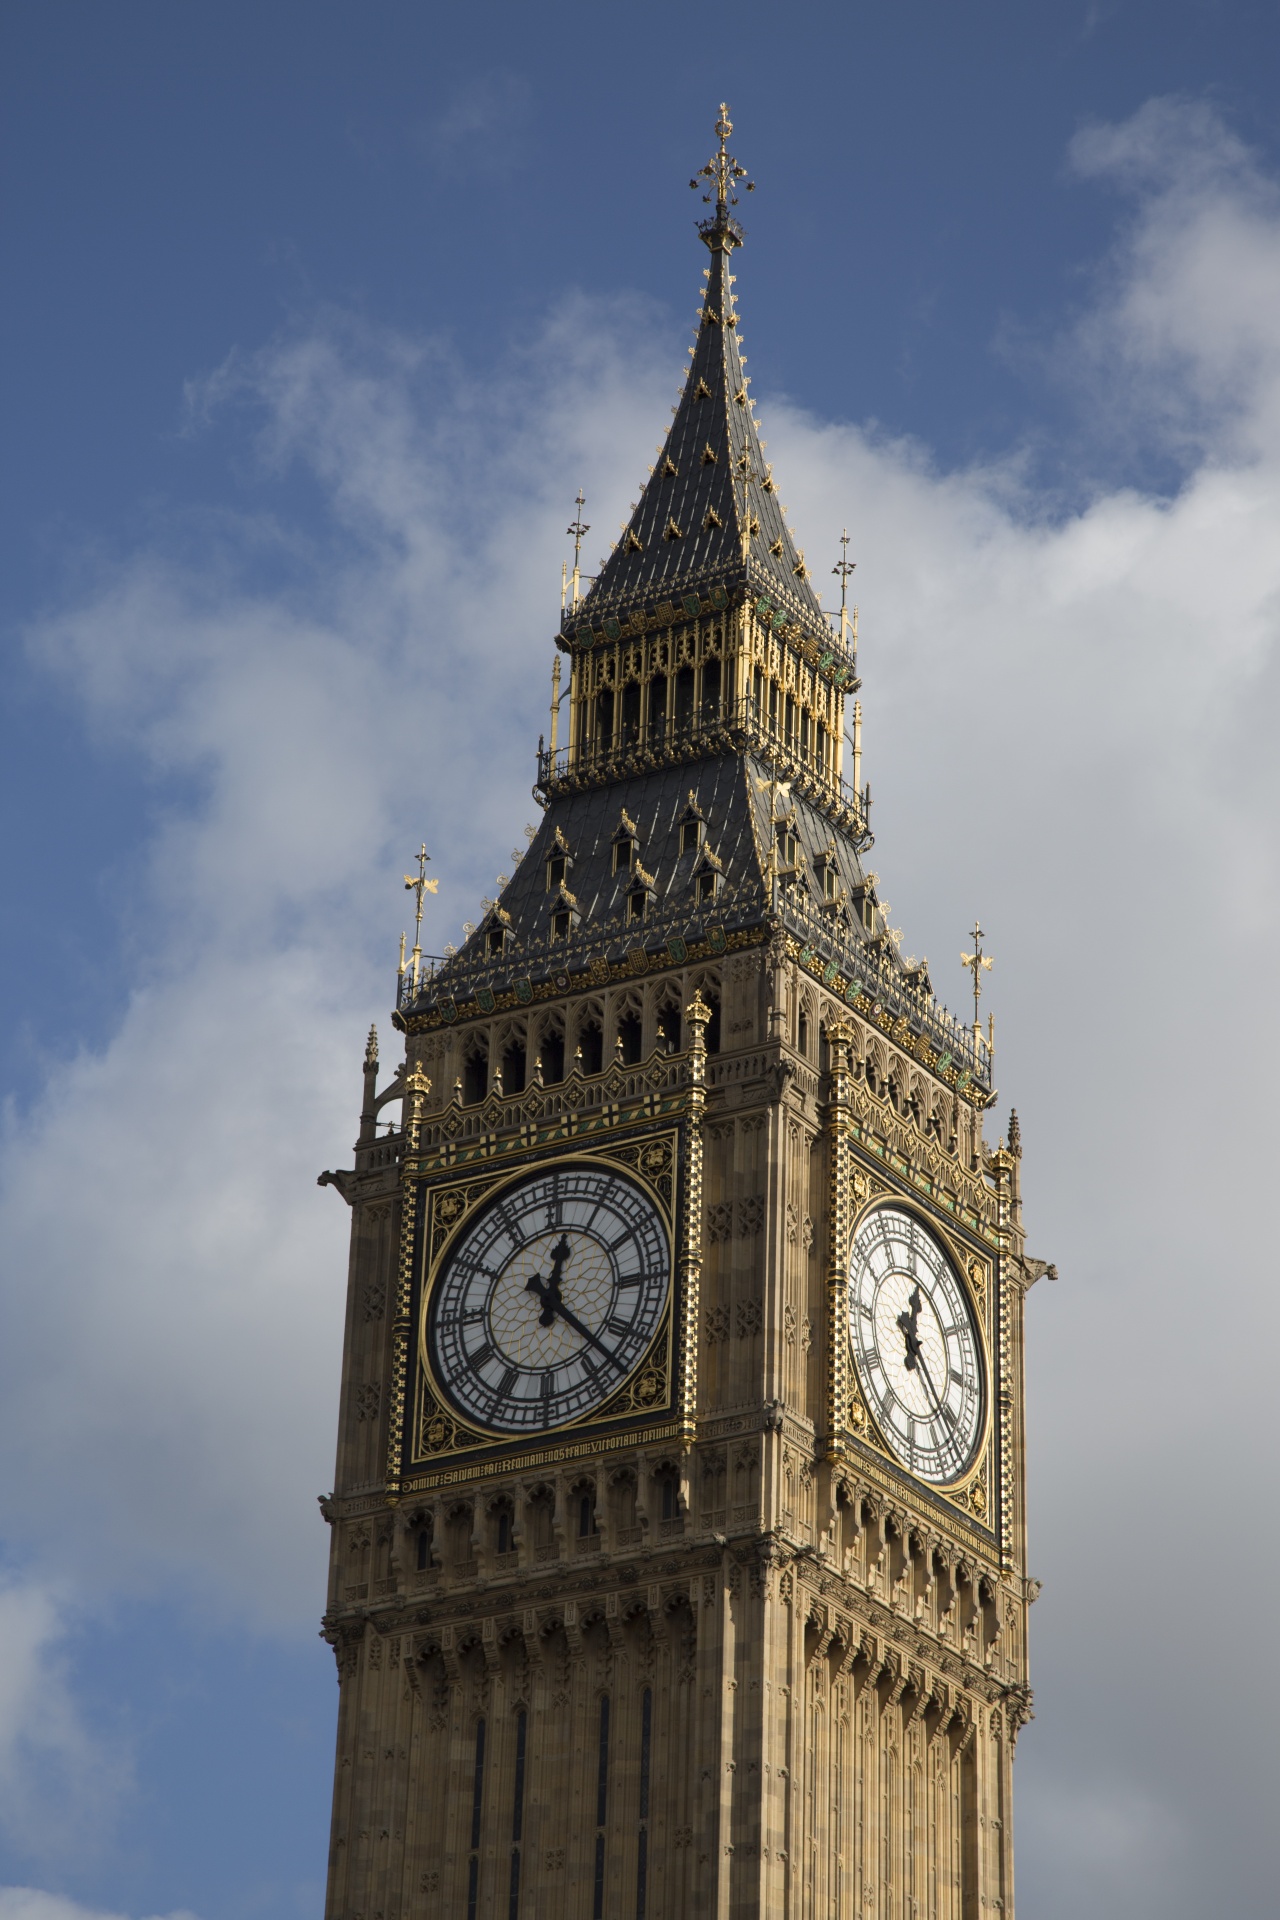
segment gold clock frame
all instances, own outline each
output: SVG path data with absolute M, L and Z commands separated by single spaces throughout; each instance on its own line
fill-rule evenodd
M 992 1527 L 989 1485 L 995 1465 L 992 1454 L 995 1431 L 996 1382 L 988 1314 L 999 1309 L 994 1300 L 995 1271 L 990 1259 L 958 1244 L 949 1229 L 914 1196 L 881 1179 L 853 1211 L 843 1262 L 845 1279 L 838 1324 L 831 1329 L 832 1344 L 841 1341 L 849 1382 L 848 1408 L 852 1437 L 874 1446 L 916 1485 L 955 1505 L 984 1526 Z M 935 1482 L 924 1479 L 903 1462 L 871 1409 L 855 1356 L 848 1313 L 849 1273 L 858 1234 L 872 1214 L 889 1206 L 915 1217 L 939 1244 L 956 1275 L 968 1305 L 979 1344 L 983 1394 L 982 1426 L 968 1466 L 951 1481 Z
M 517 1167 L 472 1168 L 421 1185 L 421 1241 L 414 1254 L 414 1309 L 410 1329 L 413 1360 L 413 1403 L 407 1407 L 401 1454 L 406 1482 L 478 1455 L 500 1453 L 508 1468 L 532 1453 L 564 1455 L 637 1442 L 636 1420 L 652 1419 L 673 1435 L 679 1430 L 681 1342 L 678 1323 L 688 1304 L 683 1301 L 679 1254 L 682 1202 L 679 1124 L 594 1147 L 587 1145 L 526 1159 Z M 670 1271 L 668 1295 L 658 1327 L 634 1368 L 602 1404 L 546 1431 L 511 1433 L 459 1415 L 436 1375 L 426 1334 L 433 1292 L 450 1251 L 467 1228 L 500 1193 L 552 1168 L 588 1165 L 610 1170 L 637 1185 L 655 1207 L 666 1241 Z M 594 1431 L 621 1421 L 628 1423 L 615 1435 Z M 594 1436 L 588 1449 L 579 1444 L 587 1430 Z

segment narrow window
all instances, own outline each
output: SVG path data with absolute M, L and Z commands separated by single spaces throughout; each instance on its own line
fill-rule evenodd
M 769 684 L 768 709 L 770 728 L 776 732 L 778 719 L 778 687 L 776 682 L 771 680 Z
M 637 1885 L 636 1920 L 646 1920 L 647 1884 L 647 1849 L 650 1785 L 652 1712 L 652 1690 L 646 1687 L 643 1692 L 642 1703 L 639 1827 L 637 1854 Z
M 544 1083 L 550 1085 L 559 1084 L 564 1079 L 564 1040 L 562 1035 L 557 1033 L 548 1033 L 543 1036 L 541 1052 Z
M 648 730 L 650 743 L 656 745 L 663 739 L 666 729 L 667 683 L 665 675 L 656 675 L 649 684 L 648 701 Z
M 511 1528 L 511 1516 L 505 1508 L 499 1511 L 497 1527 L 497 1551 L 499 1555 L 510 1553 L 512 1547 Z
M 810 717 L 807 710 L 802 710 L 800 722 L 800 746 L 802 755 L 807 756 L 809 751 L 810 729 Z
M 580 1537 L 586 1537 L 595 1533 L 594 1497 L 589 1491 L 584 1491 L 579 1498 L 578 1533 Z
M 627 744 L 633 744 L 639 739 L 640 707 L 641 690 L 638 682 L 632 681 L 623 686 L 621 702 L 621 725 L 620 732 L 622 741 Z
M 635 1065 L 640 1062 L 642 1055 L 642 1024 L 640 1016 L 636 1014 L 627 1014 L 620 1019 L 618 1025 L 618 1033 L 622 1043 L 622 1062 L 626 1065 Z
M 604 1830 L 607 1808 L 608 1768 L 608 1748 L 610 1709 L 609 1695 L 602 1695 L 600 1705 L 596 1821 L 597 1832 L 596 1839 L 593 1908 L 593 1920 L 604 1920 L 605 1837 Z
M 719 660 L 708 660 L 704 665 L 702 671 L 702 710 L 704 718 L 713 719 L 719 717 L 721 700 L 721 666 Z
M 430 1528 L 424 1525 L 418 1529 L 416 1545 L 416 1562 L 417 1570 L 421 1572 L 429 1570 L 430 1564 L 430 1543 L 431 1537 Z
M 802 1010 L 799 1015 L 797 1026 L 797 1049 L 802 1056 L 807 1058 L 809 1053 L 809 1023 L 807 1014 Z
M 488 1070 L 487 1053 L 478 1049 L 467 1056 L 464 1066 L 464 1089 L 463 1096 L 465 1104 L 475 1104 L 483 1099 L 488 1089 Z
M 494 927 L 489 930 L 487 937 L 487 947 L 490 955 L 502 954 L 505 944 L 505 930 L 501 927 Z
M 614 871 L 630 870 L 632 863 L 632 842 L 628 839 L 623 839 L 616 842 L 614 846 Z
M 787 694 L 785 704 L 785 737 L 789 745 L 794 743 L 796 727 L 795 702 L 793 696 Z
M 508 1920 L 518 1920 L 523 1810 L 527 1733 L 527 1713 L 523 1709 L 517 1714 L 512 1843 L 509 1893 Z
M 549 858 L 547 862 L 547 890 L 551 890 L 564 882 L 566 871 L 566 863 L 564 855 L 556 855 Z
M 721 1029 L 720 1004 L 717 998 L 712 998 L 710 1002 L 711 1008 L 711 1015 L 705 1030 L 705 1045 L 708 1053 L 718 1053 L 721 1045 Z
M 669 1471 L 662 1474 L 661 1489 L 661 1517 L 665 1522 L 678 1518 L 678 1490 L 675 1475 Z
M 485 1719 L 477 1720 L 473 1785 L 473 1797 L 468 1877 L 467 1920 L 476 1920 L 478 1897 L 479 1856 L 483 1794 L 483 1778 L 485 1747 Z
M 836 899 L 837 881 L 837 873 L 834 865 L 828 864 L 824 869 L 823 875 L 824 897 L 828 900 Z
M 597 695 L 596 714 L 597 749 L 602 752 L 608 752 L 612 745 L 613 731 L 614 697 L 612 689 L 605 688 Z
M 552 930 L 553 938 L 562 939 L 568 939 L 571 928 L 571 916 L 569 910 L 558 910 L 552 916 Z
M 512 1040 L 502 1054 L 501 1065 L 504 1094 L 510 1095 L 524 1090 L 526 1079 L 526 1049 L 522 1040 Z
M 683 822 L 681 829 L 680 852 L 685 853 L 691 851 L 696 851 L 700 843 L 702 823 L 696 819 Z
M 677 729 L 687 729 L 692 725 L 694 714 L 695 679 L 693 667 L 686 666 L 679 669 L 676 678 L 675 696 L 676 706 L 675 720 Z
M 716 888 L 716 877 L 714 871 L 708 871 L 699 876 L 698 882 L 697 897 L 699 901 L 714 899 Z
M 582 1030 L 580 1037 L 580 1050 L 582 1057 L 582 1071 L 589 1076 L 601 1073 L 603 1062 L 603 1037 L 601 1029 L 597 1023 L 591 1023 Z
M 629 896 L 628 907 L 628 916 L 631 921 L 638 921 L 643 920 L 645 915 L 647 895 L 643 888 L 632 890 Z

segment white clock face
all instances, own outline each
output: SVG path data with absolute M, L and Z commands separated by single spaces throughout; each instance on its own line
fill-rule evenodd
M 850 1341 L 862 1389 L 887 1444 L 907 1468 L 927 1481 L 942 1484 L 958 1479 L 973 1462 L 984 1424 L 984 1384 L 981 1346 L 963 1283 L 939 1243 L 915 1217 L 900 1209 L 885 1206 L 869 1215 L 855 1237 L 849 1273 Z
M 544 1431 L 578 1419 L 609 1399 L 643 1359 L 659 1326 L 670 1289 L 670 1247 L 662 1219 L 654 1202 L 637 1183 L 603 1165 L 586 1164 L 552 1166 L 505 1187 L 459 1235 L 441 1263 L 428 1302 L 427 1341 L 433 1372 L 460 1413 L 494 1431 L 516 1433 Z

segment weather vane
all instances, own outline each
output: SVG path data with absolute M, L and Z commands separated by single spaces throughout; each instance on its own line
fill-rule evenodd
M 575 520 L 567 529 L 567 533 L 574 536 L 574 563 L 572 575 L 572 605 L 575 612 L 579 603 L 580 573 L 580 551 L 583 538 L 591 526 L 581 518 L 586 499 L 580 487 L 575 502 L 577 510 Z M 567 582 L 565 568 L 562 566 L 562 613 L 565 605 Z
M 850 562 L 847 555 L 850 538 L 845 528 L 841 535 L 842 557 L 831 571 L 840 578 L 841 597 L 840 602 L 840 632 L 842 642 L 846 642 L 849 620 L 847 609 L 847 588 L 849 578 L 856 569 L 856 563 Z M 856 669 L 856 637 L 857 611 L 855 607 L 853 619 L 853 655 Z
M 973 973 L 974 1019 L 975 1040 L 981 1039 L 979 1008 L 981 989 L 981 976 L 984 971 L 990 971 L 993 965 L 993 957 L 983 953 L 981 943 L 985 933 L 976 919 L 972 935 L 974 950 L 972 954 L 961 953 L 962 964 Z M 993 1047 L 993 1020 L 990 1024 L 991 1037 L 988 1042 L 989 1047 Z
M 727 140 L 733 130 L 726 105 L 722 102 L 715 129 L 719 145 L 717 152 L 689 183 L 695 191 L 701 180 L 708 181 L 714 190 L 703 194 L 704 203 L 715 206 L 714 217 L 699 223 L 699 230 L 710 245 L 713 237 L 728 236 L 730 247 L 741 242 L 742 230 L 729 213 L 729 207 L 738 204 L 738 194 L 733 190 L 739 181 L 746 180 L 747 192 L 755 191 L 755 182 L 746 179 L 746 171 L 727 150 Z
M 415 945 L 412 952 L 412 976 L 415 991 L 419 980 L 421 960 L 421 927 L 425 892 L 435 894 L 438 890 L 438 879 L 427 877 L 425 870 L 430 858 L 423 842 L 417 857 L 419 874 L 403 876 L 406 890 L 413 891 L 416 896 L 415 927 Z M 404 972 L 404 935 L 401 936 L 401 948 L 400 971 Z

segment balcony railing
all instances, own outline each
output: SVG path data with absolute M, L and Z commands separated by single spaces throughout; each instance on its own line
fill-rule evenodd
M 646 733 L 620 724 L 607 742 L 594 736 L 554 753 L 544 748 L 538 755 L 535 791 L 546 795 L 604 784 L 713 755 L 751 751 L 770 761 L 781 777 L 790 780 L 804 796 L 836 816 L 862 848 L 871 845 L 868 793 L 857 791 L 801 745 L 798 730 L 785 731 L 751 694 L 732 701 L 712 704 L 674 726 L 650 727 Z

